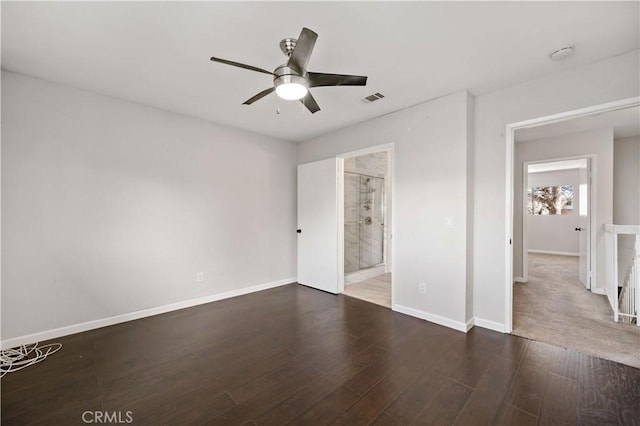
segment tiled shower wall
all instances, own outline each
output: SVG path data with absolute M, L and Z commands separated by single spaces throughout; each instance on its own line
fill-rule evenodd
M 387 152 L 383 152 L 345 159 L 345 192 L 345 272 L 352 272 L 384 263 L 384 251 L 385 189 L 385 181 L 384 177 L 387 171 Z

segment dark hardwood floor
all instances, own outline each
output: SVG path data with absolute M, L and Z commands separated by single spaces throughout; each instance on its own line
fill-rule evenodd
M 1 378 L 2 425 L 61 425 L 84 424 L 82 418 L 95 421 L 93 410 L 119 414 L 124 422 L 128 411 L 138 425 L 226 425 L 406 425 L 410 424 L 501 425 L 570 424 L 593 425 L 640 425 L 640 370 L 558 347 L 475 327 L 467 335 L 349 297 L 334 296 L 297 285 L 287 286 L 57 339 L 64 347 L 42 363 Z

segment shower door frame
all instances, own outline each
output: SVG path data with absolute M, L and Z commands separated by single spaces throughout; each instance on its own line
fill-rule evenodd
M 339 164 L 338 169 L 338 209 L 337 214 L 338 230 L 338 252 L 339 268 L 338 287 L 339 293 L 344 292 L 344 278 L 345 274 L 344 269 L 344 246 L 345 242 L 344 233 L 344 159 L 354 157 L 381 152 L 387 152 L 388 158 L 387 174 L 385 177 L 385 205 L 383 259 L 386 273 L 391 273 L 391 310 L 395 304 L 395 294 L 393 280 L 393 272 L 395 265 L 393 261 L 393 256 L 396 251 L 396 246 L 393 236 L 395 225 L 395 177 L 394 158 L 395 142 L 392 142 L 367 148 L 343 153 L 336 156 Z M 388 224 L 387 197 L 390 197 L 391 215 L 391 220 Z

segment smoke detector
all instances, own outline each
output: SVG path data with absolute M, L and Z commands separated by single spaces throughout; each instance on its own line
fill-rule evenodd
M 573 54 L 575 50 L 574 46 L 566 46 L 551 52 L 549 56 L 550 56 L 551 60 L 558 61 L 565 59 Z

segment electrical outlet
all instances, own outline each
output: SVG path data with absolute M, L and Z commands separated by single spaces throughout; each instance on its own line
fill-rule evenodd
M 203 272 L 198 272 L 196 275 L 196 282 L 203 282 L 204 280 L 204 276 Z
M 426 293 L 426 284 L 424 283 L 419 283 L 419 293 Z

